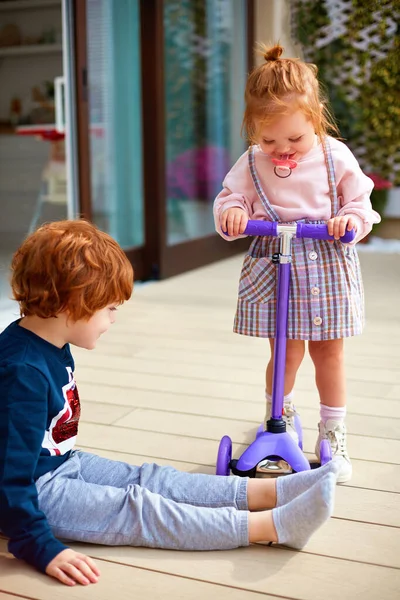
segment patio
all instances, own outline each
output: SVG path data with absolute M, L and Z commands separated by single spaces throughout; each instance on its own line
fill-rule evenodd
M 400 296 L 399 255 L 361 252 L 367 303 L 367 325 L 364 336 L 351 339 L 346 343 L 348 390 L 348 444 L 354 472 L 351 482 L 337 487 L 334 517 L 316 533 L 303 551 L 257 545 L 232 551 L 203 553 L 167 551 L 127 547 L 73 546 L 95 558 L 102 574 L 98 585 L 68 588 L 12 558 L 6 551 L 6 540 L 0 540 L 0 600 L 22 598 L 42 600 L 77 599 L 115 600 L 216 598 L 220 600 L 252 598 L 279 598 L 302 600 L 329 600 L 361 598 L 365 600 L 393 600 L 400 595 L 400 434 L 400 335 L 399 300 Z M 231 334 L 241 256 L 164 281 L 137 287 L 131 301 L 119 309 L 117 322 L 93 353 L 75 349 L 76 377 L 83 407 L 78 447 L 108 457 L 135 463 L 147 461 L 173 465 L 183 470 L 213 473 L 219 440 L 226 433 L 232 437 L 236 457 L 253 438 L 263 412 L 264 370 L 268 355 L 267 342 Z M 312 458 L 318 418 L 318 401 L 310 359 L 304 360 L 296 386 L 296 400 L 305 430 L 305 451 Z

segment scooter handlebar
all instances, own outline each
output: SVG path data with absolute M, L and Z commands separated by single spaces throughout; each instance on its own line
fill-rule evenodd
M 319 224 L 297 223 L 297 228 L 296 237 L 328 240 L 332 240 L 335 238 L 333 236 L 329 235 L 327 225 L 325 224 Z M 349 230 L 346 230 L 345 234 L 340 238 L 341 243 L 349 243 L 353 241 L 357 232 L 353 229 Z
M 278 223 L 269 221 L 249 220 L 247 224 L 246 228 L 244 232 L 245 235 L 256 236 L 277 236 L 278 234 L 277 227 Z
M 328 234 L 328 229 L 326 224 L 312 224 L 299 222 L 297 225 L 296 237 L 301 238 L 321 239 L 328 240 L 332 240 L 335 238 Z M 249 220 L 243 234 L 253 236 L 278 236 L 278 222 Z M 356 233 L 354 229 L 348 231 L 339 239 L 343 243 L 349 243 L 354 240 Z

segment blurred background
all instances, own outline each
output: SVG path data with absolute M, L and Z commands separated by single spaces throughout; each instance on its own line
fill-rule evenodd
M 214 233 L 212 204 L 225 174 L 247 146 L 241 134 L 244 86 L 248 72 L 259 60 L 254 50 L 257 42 L 281 41 L 287 56 L 300 56 L 317 64 L 332 102 L 342 136 L 376 184 L 371 201 L 384 218 L 366 245 L 379 238 L 380 247 L 396 248 L 400 235 L 400 203 L 399 0 L 320 0 L 0 0 L 0 316 L 10 312 L 8 273 L 10 256 L 26 235 L 45 221 L 83 216 L 111 234 L 124 247 L 135 268 L 137 280 L 166 278 L 242 251 L 247 243 L 227 244 Z

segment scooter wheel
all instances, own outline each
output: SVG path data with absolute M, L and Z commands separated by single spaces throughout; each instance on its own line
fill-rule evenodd
M 328 440 L 327 439 L 323 439 L 320 443 L 320 460 L 321 466 L 322 466 L 331 460 L 332 460 L 332 452 L 330 444 Z
M 230 436 L 224 436 L 221 440 L 218 451 L 217 460 L 216 471 L 216 475 L 224 476 L 228 476 L 230 473 L 230 463 L 232 456 L 232 442 Z

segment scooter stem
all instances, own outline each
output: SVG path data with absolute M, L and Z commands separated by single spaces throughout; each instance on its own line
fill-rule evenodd
M 278 224 L 278 234 L 280 238 L 280 244 L 277 293 L 274 359 L 271 420 L 267 422 L 267 431 L 281 432 L 286 430 L 286 425 L 282 418 L 284 402 L 284 392 L 286 359 L 287 331 L 290 278 L 292 254 L 292 239 L 296 234 L 296 226 L 291 227 L 286 225 L 279 231 L 280 227 Z

